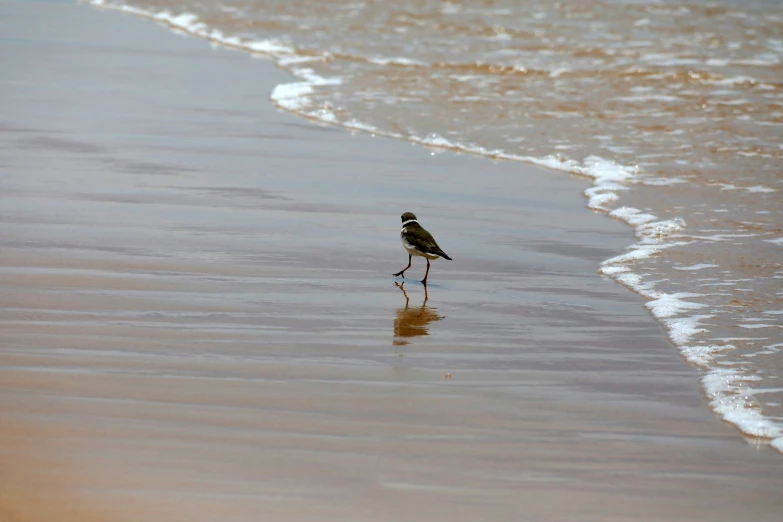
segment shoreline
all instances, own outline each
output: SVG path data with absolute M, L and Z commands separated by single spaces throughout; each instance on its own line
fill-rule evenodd
M 41 421 L 40 437 L 78 481 L 78 494 L 100 505 L 138 505 L 141 519 L 216 520 L 222 514 L 305 520 L 396 520 L 401 518 L 506 520 L 520 514 L 558 520 L 685 520 L 704 515 L 717 520 L 773 517 L 781 478 L 772 450 L 747 446 L 705 407 L 693 369 L 686 366 L 642 307 L 641 299 L 594 273 L 596 263 L 631 238 L 621 225 L 585 211 L 573 189 L 582 182 L 517 165 L 503 165 L 311 125 L 267 106 L 266 88 L 287 77 L 272 66 L 169 35 L 143 21 L 75 6 L 15 4 L 17 22 L 44 17 L 47 39 L 33 33 L 19 50 L 21 60 L 56 60 L 60 67 L 38 69 L 25 91 L 5 86 L 10 99 L 3 136 L 15 173 L 4 182 L 2 272 L 5 347 L 0 354 L 4 419 L 23 423 L 32 415 Z M 407 284 L 405 297 L 388 275 L 402 267 L 404 253 L 396 242 L 400 201 L 415 209 L 446 250 L 459 245 L 454 264 L 434 263 L 427 302 L 418 286 Z M 58 48 L 58 41 L 80 46 L 83 57 Z M 480 168 L 486 184 L 477 192 L 474 173 Z M 513 195 L 504 183 L 512 173 L 518 180 Z M 494 231 L 490 241 L 480 239 L 487 226 Z M 144 85 L 128 86 L 132 78 L 145 78 Z
M 671 249 L 685 248 L 695 240 L 683 217 L 676 214 L 660 217 L 645 209 L 644 201 L 631 201 L 632 206 L 612 207 L 616 201 L 635 183 L 669 185 L 669 180 L 645 173 L 643 168 L 619 164 L 596 156 L 588 156 L 582 163 L 553 156 L 542 157 L 520 156 L 499 150 L 491 151 L 482 147 L 451 142 L 441 136 L 411 137 L 377 128 L 356 121 L 340 122 L 330 110 L 310 107 L 307 95 L 320 85 L 327 85 L 340 79 L 320 77 L 307 67 L 310 60 L 297 55 L 297 50 L 271 38 L 255 41 L 229 37 L 201 22 L 196 15 L 190 13 L 172 14 L 168 11 L 155 12 L 124 5 L 112 4 L 104 0 L 81 0 L 87 4 L 102 9 L 119 11 L 149 19 L 168 28 L 217 45 L 273 60 L 277 67 L 300 81 L 277 84 L 272 91 L 269 101 L 278 108 L 295 116 L 320 125 L 397 140 L 434 150 L 469 154 L 486 160 L 518 162 L 589 179 L 593 185 L 584 190 L 588 209 L 624 223 L 635 235 L 634 241 L 602 260 L 597 267 L 598 272 L 645 299 L 644 307 L 653 318 L 667 329 L 667 335 L 687 363 L 704 372 L 700 383 L 713 413 L 736 427 L 744 438 L 766 443 L 783 454 L 783 425 L 775 421 L 780 404 L 773 399 L 764 405 L 765 415 L 757 408 L 747 407 L 745 397 L 751 390 L 756 375 L 716 364 L 716 360 L 737 350 L 737 358 L 759 356 L 758 350 L 732 344 L 737 335 L 725 328 L 737 320 L 727 319 L 715 325 L 708 321 L 716 314 L 701 310 L 707 306 L 697 299 L 704 296 L 689 284 L 687 288 L 663 284 L 672 274 L 649 276 L 650 269 L 640 264 Z M 665 197 L 675 198 L 679 179 L 671 180 L 676 190 Z M 769 346 L 763 346 L 761 352 L 766 353 L 777 348 L 774 342 Z M 773 380 L 765 387 L 774 389 L 778 382 Z M 691 270 L 696 264 L 681 270 Z

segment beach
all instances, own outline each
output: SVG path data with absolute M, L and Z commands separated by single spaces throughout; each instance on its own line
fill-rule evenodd
M 517 162 L 490 160 L 318 124 L 278 110 L 268 100 L 275 87 L 297 81 L 266 59 L 178 34 L 149 20 L 68 2 L 9 1 L 0 4 L 2 32 L 0 238 L 0 519 L 12 521 L 276 521 L 517 520 L 565 521 L 778 520 L 782 511 L 783 463 L 780 453 L 722 421 L 709 409 L 696 367 L 689 365 L 645 307 L 645 299 L 598 272 L 600 264 L 636 241 L 629 226 L 586 208 L 583 194 L 592 180 Z M 407 257 L 399 242 L 400 213 L 413 210 L 454 261 L 434 261 L 425 295 L 423 259 L 415 260 L 405 282 L 390 275 L 404 268 Z

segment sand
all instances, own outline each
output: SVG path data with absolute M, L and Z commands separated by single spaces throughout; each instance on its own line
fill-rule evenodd
M 511 162 L 496 163 L 315 125 L 276 110 L 267 100 L 273 86 L 293 80 L 267 61 L 173 34 L 150 21 L 67 3 L 13 1 L 0 5 L 2 39 L 0 228 L 0 518 L 14 522 L 90 520 L 121 521 L 674 520 L 777 520 L 783 510 L 783 458 L 715 418 L 701 394 L 698 371 L 687 365 L 643 307 L 643 299 L 595 273 L 598 264 L 634 241 L 625 225 L 587 211 L 582 193 L 589 181 Z M 424 276 L 424 261 L 415 261 L 402 288 L 391 277 L 408 262 L 398 239 L 399 214 L 413 210 L 455 261 L 434 261 L 426 294 L 414 278 Z

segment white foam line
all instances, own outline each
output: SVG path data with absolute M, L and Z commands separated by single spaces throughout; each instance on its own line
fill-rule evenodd
M 745 383 L 760 380 L 760 377 L 744 375 L 731 368 L 718 368 L 712 370 L 702 378 L 702 382 L 713 409 L 729 422 L 736 425 L 745 433 L 757 437 L 775 439 L 769 442 L 778 450 L 783 450 L 783 431 L 779 426 L 762 416 L 751 397 L 749 386 Z
M 733 184 L 727 183 L 714 183 L 710 186 L 717 186 L 721 187 L 721 191 L 742 190 L 753 193 L 769 193 L 776 192 L 776 189 L 765 187 L 761 185 L 757 185 L 748 187 L 740 187 Z M 747 155 L 752 155 L 750 154 L 744 154 Z
M 701 367 L 709 368 L 714 359 L 722 352 L 735 349 L 735 346 L 730 344 L 721 346 L 717 345 L 695 346 L 682 346 L 682 352 L 688 361 Z
M 644 177 L 638 181 L 644 185 L 650 185 L 656 187 L 663 187 L 667 185 L 679 185 L 682 183 L 688 183 L 688 180 L 680 177 L 664 178 L 660 178 Z M 656 154 L 656 156 L 666 156 L 666 154 Z M 641 156 L 644 157 L 650 157 L 649 156 Z
M 707 329 L 699 327 L 701 320 L 713 317 L 713 315 L 694 315 L 694 316 L 672 319 L 662 319 L 662 322 L 669 328 L 669 336 L 673 343 L 679 347 L 681 351 L 683 346 L 696 334 L 706 332 Z
M 765 340 L 769 340 L 769 337 L 727 337 L 723 338 L 716 338 L 710 339 L 716 341 L 742 341 Z
M 425 62 L 410 59 L 403 57 L 395 57 L 391 58 L 383 57 L 376 57 L 368 60 L 372 63 L 380 65 L 398 65 L 418 67 L 426 66 L 429 65 Z
M 191 13 L 183 13 L 174 15 L 165 10 L 157 12 L 120 4 L 116 4 L 106 0 L 81 0 L 96 7 L 116 10 L 151 19 L 164 24 L 173 29 L 217 43 L 226 47 L 241 49 L 253 53 L 261 53 L 275 58 L 296 53 L 295 49 L 275 40 L 266 40 L 245 42 L 235 37 L 227 37 L 220 31 L 210 28 L 204 23 L 199 20 L 197 16 Z
M 745 188 L 746 191 L 754 193 L 767 193 L 776 192 L 776 189 L 768 188 L 770 187 L 766 187 L 759 185 L 754 186 Z
M 701 270 L 706 268 L 710 268 L 719 267 L 719 265 L 711 264 L 697 264 L 683 267 L 672 267 L 676 270 L 687 271 L 692 271 Z
M 696 310 L 706 307 L 703 304 L 685 300 L 684 298 L 699 297 L 704 294 L 688 293 L 683 293 L 662 294 L 657 298 L 651 301 L 646 304 L 647 308 L 651 310 L 652 314 L 659 319 L 669 318 L 680 314 L 684 311 L 691 310 Z
M 766 354 L 779 353 L 783 348 L 783 343 L 774 343 L 776 344 L 766 345 L 764 346 L 765 350 L 764 352 L 759 352 L 762 353 Z
M 768 393 L 779 393 L 783 392 L 783 388 L 751 388 L 750 391 L 753 395 L 756 395 Z
M 623 206 L 610 212 L 609 215 L 623 220 L 632 226 L 636 226 L 649 223 L 656 220 L 656 216 L 651 214 L 643 213 L 637 209 Z
M 739 327 L 747 329 L 773 328 L 783 328 L 783 326 L 779 325 L 767 324 L 738 324 Z
M 717 234 L 709 236 L 693 235 L 684 235 L 683 237 L 708 241 L 728 241 L 735 238 L 757 237 L 761 234 Z
M 629 251 L 603 262 L 599 271 L 651 300 L 646 306 L 653 315 L 666 326 L 670 338 L 693 364 L 708 365 L 719 352 L 731 348 L 699 345 L 685 346 L 694 336 L 706 331 L 701 323 L 712 315 L 686 315 L 705 306 L 683 298 L 696 297 L 700 294 L 667 294 L 656 291 L 652 282 L 646 282 L 628 266 L 635 261 L 652 256 L 665 249 L 687 244 L 691 241 L 672 240 L 674 233 L 686 228 L 686 222 L 680 218 L 659 221 L 656 216 L 628 207 L 614 209 L 610 207 L 631 184 L 639 181 L 643 170 L 638 166 L 625 166 L 597 156 L 586 157 L 581 163 L 558 156 L 534 157 L 511 154 L 499 149 L 492 150 L 473 144 L 456 143 L 435 134 L 424 137 L 410 136 L 380 129 L 355 120 L 341 121 L 329 105 L 314 107 L 311 96 L 317 87 L 340 84 L 340 78 L 322 78 L 304 64 L 323 59 L 318 56 L 302 56 L 293 48 L 278 40 L 243 41 L 210 28 L 193 14 L 185 13 L 174 15 L 166 11 L 154 12 L 101 0 L 82 0 L 97 7 L 118 10 L 152 19 L 165 24 L 172 29 L 196 36 L 224 46 L 272 57 L 301 81 L 277 86 L 270 96 L 275 105 L 304 117 L 353 130 L 414 142 L 428 147 L 452 150 L 498 159 L 514 160 L 589 177 L 593 180 L 593 186 L 585 191 L 588 207 L 624 221 L 633 227 L 640 241 L 629 247 Z M 769 443 L 783 453 L 783 433 L 779 427 L 740 400 L 737 386 L 755 377 L 737 374 L 720 367 L 705 376 L 703 383 L 715 412 L 748 434 L 774 439 Z M 372 58 L 375 63 L 418 66 L 418 62 L 404 58 Z M 748 237 L 753 235 L 726 235 L 705 238 L 692 237 L 688 239 L 721 240 L 730 237 Z M 750 192 L 768 192 L 776 190 L 760 186 L 744 188 Z M 751 80 L 738 76 L 726 82 L 743 82 Z M 783 237 L 766 241 L 783 246 Z M 736 190 L 741 188 L 726 184 L 721 187 L 727 190 Z M 646 175 L 642 180 L 648 184 L 656 184 Z M 669 57 L 655 57 L 669 62 Z

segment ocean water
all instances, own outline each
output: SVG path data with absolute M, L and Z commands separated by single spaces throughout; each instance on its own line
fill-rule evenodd
M 276 87 L 270 98 L 280 108 L 323 123 L 414 142 L 428 147 L 462 151 L 491 158 L 526 162 L 590 177 L 595 181 L 585 194 L 587 207 L 632 226 L 639 241 L 596 269 L 649 299 L 646 307 L 667 329 L 670 338 L 688 362 L 702 369 L 704 391 L 714 411 L 753 441 L 768 443 L 783 453 L 783 5 L 777 0 L 684 1 L 680 0 L 502 0 L 467 1 L 277 0 L 90 0 L 91 4 L 150 17 L 173 28 L 227 46 L 271 57 L 300 81 Z

